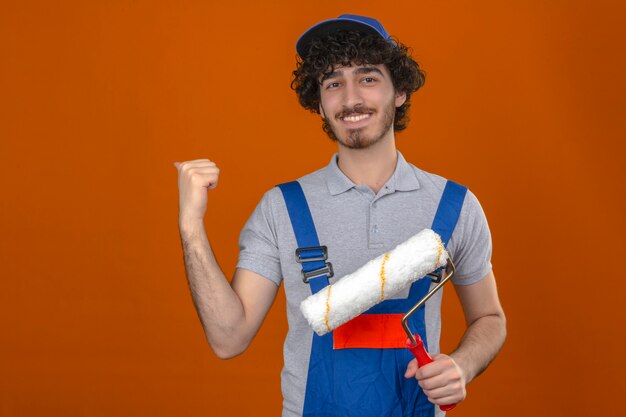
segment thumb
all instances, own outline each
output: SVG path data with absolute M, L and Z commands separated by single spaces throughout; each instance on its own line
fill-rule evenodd
M 418 368 L 417 363 L 418 362 L 414 359 L 409 362 L 407 369 L 404 375 L 405 378 L 409 378 L 414 377 Z
M 180 162 L 174 162 L 175 167 L 178 169 L 181 164 Z

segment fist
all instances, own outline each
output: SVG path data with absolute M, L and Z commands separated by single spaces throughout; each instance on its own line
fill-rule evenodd
M 179 224 L 190 222 L 202 222 L 206 212 L 207 202 L 207 191 L 216 187 L 218 183 L 219 169 L 214 162 L 207 159 L 200 159 L 190 161 L 174 163 L 178 171 L 179 207 Z
M 410 362 L 405 373 L 405 378 L 415 377 L 431 403 L 442 405 L 456 404 L 464 400 L 466 396 L 466 379 L 461 369 L 450 355 L 438 354 L 433 356 L 433 362 L 419 368 L 415 359 Z

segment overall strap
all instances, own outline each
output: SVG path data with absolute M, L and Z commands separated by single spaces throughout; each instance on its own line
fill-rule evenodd
M 447 246 L 458 221 L 467 191 L 466 187 L 452 181 L 448 180 L 446 184 L 438 206 L 432 226 L 432 230 L 439 234 L 444 245 Z
M 332 275 L 332 265 L 326 261 L 327 257 L 327 251 L 325 246 L 320 246 L 318 237 L 313 219 L 305 196 L 301 186 L 297 181 L 290 182 L 278 185 L 283 195 L 296 239 L 298 247 L 296 250 L 296 261 L 302 264 L 303 281 L 310 283 L 312 293 L 316 293 L 329 284 L 328 277 Z
M 444 245 L 447 246 L 458 221 L 467 191 L 466 187 L 452 181 L 448 180 L 445 186 L 442 194 L 431 226 L 432 230 L 439 234 Z M 428 279 L 421 279 L 412 284 L 409 292 L 409 296 L 405 299 L 398 299 L 386 300 L 372 307 L 367 313 L 382 314 L 403 314 L 425 295 L 428 290 L 430 284 Z M 420 315 L 419 311 L 415 317 Z M 439 272 L 441 268 L 440 269 L 434 272 Z

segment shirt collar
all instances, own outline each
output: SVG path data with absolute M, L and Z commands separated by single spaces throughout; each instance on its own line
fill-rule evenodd
M 401 191 L 412 191 L 420 188 L 419 182 L 410 164 L 406 162 L 401 152 L 397 151 L 397 162 L 395 170 L 393 174 L 386 184 L 389 188 L 388 192 Z M 326 179 L 329 191 L 331 195 L 338 195 L 356 186 L 340 169 L 337 162 L 339 153 L 335 153 L 331 158 L 326 170 Z

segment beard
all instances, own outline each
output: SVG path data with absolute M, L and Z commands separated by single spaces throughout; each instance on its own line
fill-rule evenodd
M 340 131 L 342 128 L 327 118 L 322 118 L 323 124 L 322 129 L 326 132 L 330 139 L 341 144 L 346 147 L 352 149 L 363 149 L 371 146 L 383 139 L 393 126 L 396 110 L 393 98 L 390 103 L 382 109 L 382 118 L 375 127 L 370 125 L 362 128 L 352 129 L 348 129 L 346 135 L 341 135 Z M 346 109 L 336 115 L 334 120 L 351 115 L 368 114 L 375 115 L 377 112 L 373 109 L 367 108 L 361 105 L 358 105 L 350 109 Z M 369 136 L 364 132 L 367 128 L 375 130 Z

